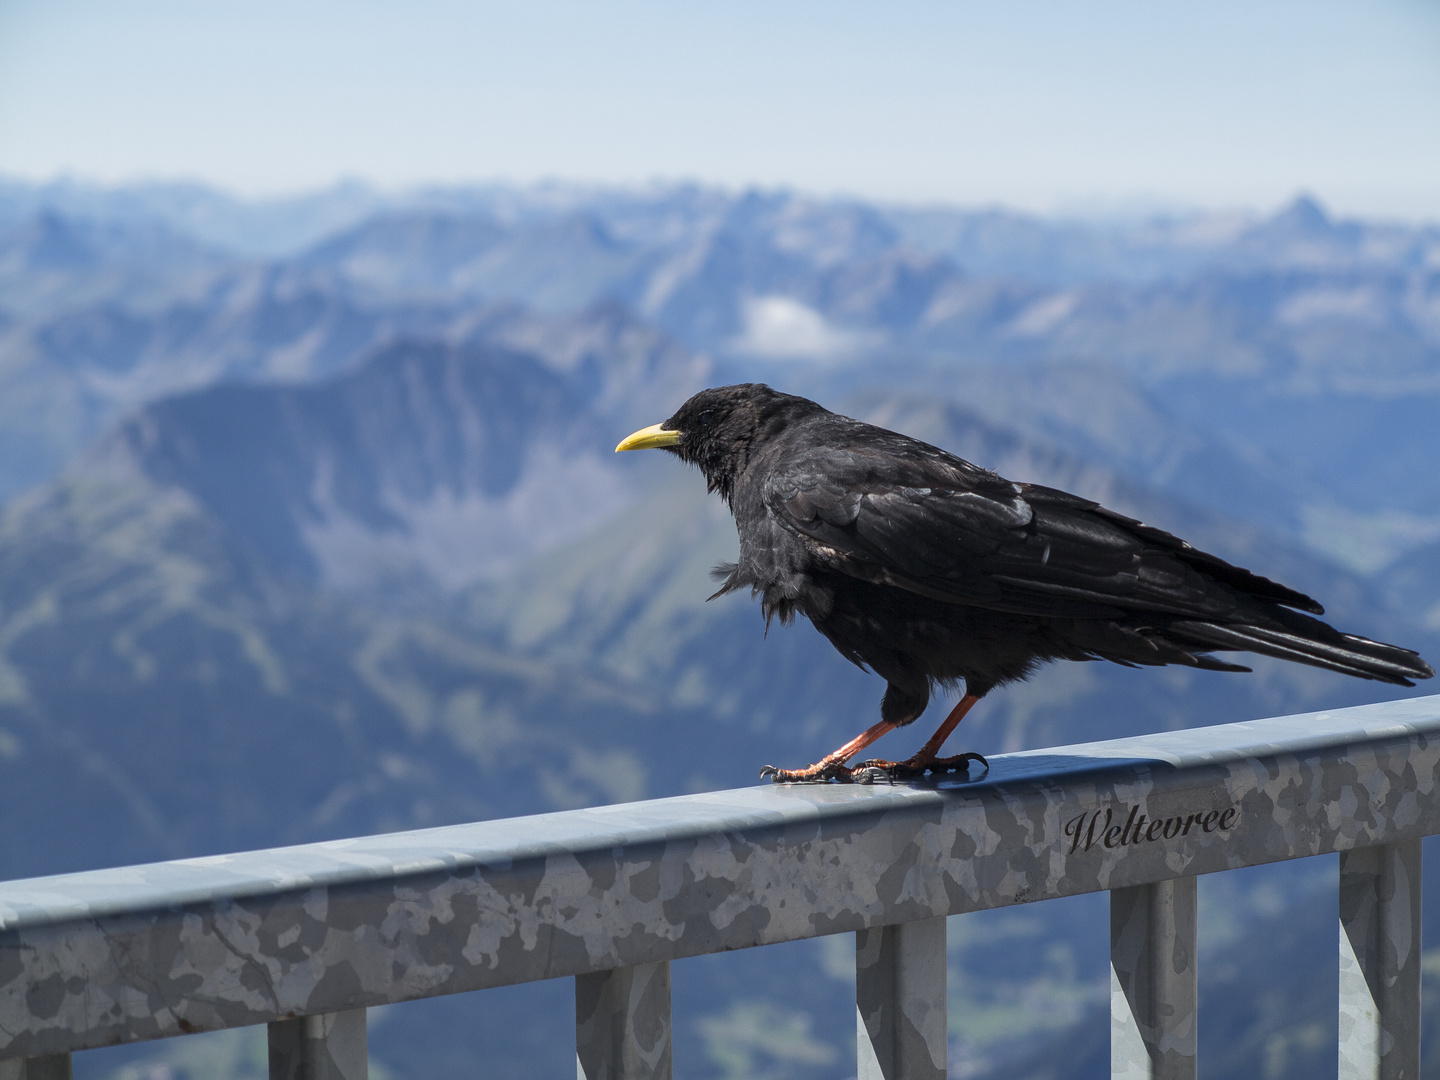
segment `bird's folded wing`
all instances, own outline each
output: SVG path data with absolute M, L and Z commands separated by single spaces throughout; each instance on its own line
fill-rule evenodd
M 1169 534 L 1111 512 L 1090 501 L 1052 489 L 1014 484 L 977 469 L 971 475 L 931 477 L 931 484 L 894 483 L 872 473 L 862 483 L 842 486 L 815 480 L 815 473 L 773 477 L 765 492 L 767 509 L 786 529 L 805 540 L 817 561 L 846 574 L 946 601 L 1052 617 L 1103 618 L 1144 610 L 1201 618 L 1224 618 L 1249 596 L 1318 612 L 1310 598 L 1198 551 Z

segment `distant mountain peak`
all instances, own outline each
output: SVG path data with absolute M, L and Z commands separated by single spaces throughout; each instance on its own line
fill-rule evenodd
M 1309 193 L 1301 193 L 1289 204 L 1270 219 L 1269 225 L 1293 230 L 1298 233 L 1328 233 L 1334 228 L 1334 223 L 1319 200 Z
M 1415 236 L 1395 234 L 1383 239 L 1374 227 L 1353 220 L 1337 221 L 1313 195 L 1302 193 L 1283 208 L 1246 231 L 1231 253 L 1230 259 L 1269 267 L 1310 270 L 1341 267 L 1376 259 L 1402 261 L 1413 246 Z

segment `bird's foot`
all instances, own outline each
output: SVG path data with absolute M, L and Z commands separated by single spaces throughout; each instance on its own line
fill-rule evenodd
M 841 761 L 824 760 L 803 769 L 788 770 L 769 765 L 763 767 L 759 774 L 762 779 L 768 778 L 777 783 L 822 783 L 834 780 L 841 782 L 850 782 L 851 769 Z
M 988 770 L 988 762 L 981 754 L 971 752 L 943 759 L 914 757 L 903 762 L 874 759 L 863 761 L 851 767 L 839 761 L 822 761 L 803 769 L 789 770 L 767 765 L 760 770 L 760 778 L 770 778 L 774 783 L 824 783 L 831 782 L 868 785 L 920 778 L 928 772 L 937 776 L 953 773 L 969 773 L 971 762 L 978 762 Z
M 919 779 L 928 773 L 938 777 L 946 774 L 957 773 L 969 774 L 971 763 L 978 763 L 988 771 L 989 765 L 985 757 L 978 753 L 968 752 L 945 758 L 924 757 L 917 755 L 902 762 L 874 759 L 860 762 L 850 770 L 855 776 L 852 782 L 873 783 L 882 780 L 892 783 L 898 780 Z M 862 773 L 867 775 L 867 779 L 859 779 Z

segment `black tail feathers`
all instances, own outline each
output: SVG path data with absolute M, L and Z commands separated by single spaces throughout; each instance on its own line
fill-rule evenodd
M 1167 627 L 1168 632 L 1201 648 L 1225 650 L 1242 650 L 1307 664 L 1362 678 L 1406 686 L 1416 685 L 1413 680 L 1433 678 L 1435 670 L 1414 651 L 1338 631 L 1320 620 L 1298 612 L 1278 608 L 1269 613 L 1274 618 L 1262 620 L 1270 625 L 1212 623 L 1195 620 L 1178 620 Z

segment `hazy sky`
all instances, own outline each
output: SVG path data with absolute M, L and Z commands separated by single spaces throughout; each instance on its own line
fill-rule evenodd
M 883 198 L 1099 209 L 1139 204 L 1270 207 L 1305 189 L 1342 211 L 1440 219 L 1440 4 L 1433 0 L 1134 2 L 700 2 L 536 0 L 504 4 L 442 0 L 0 0 L 0 174 L 40 179 L 65 174 L 101 180 L 194 177 L 251 193 L 295 190 L 354 175 L 390 186 L 429 181 L 564 179 L 631 182 L 660 178 L 781 185 Z

